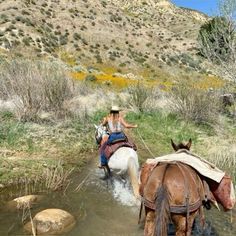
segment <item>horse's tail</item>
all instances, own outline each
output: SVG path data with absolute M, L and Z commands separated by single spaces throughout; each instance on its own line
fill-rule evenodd
M 132 156 L 128 159 L 128 173 L 133 190 L 135 197 L 138 198 L 139 196 L 139 184 L 138 180 L 139 170 L 139 165 L 137 160 Z
M 156 200 L 155 202 L 156 206 L 155 213 L 156 211 L 155 228 L 155 233 L 154 235 L 158 236 L 167 235 L 168 228 L 168 224 L 170 219 L 170 195 L 168 190 L 165 184 L 163 183 L 167 167 L 169 166 L 167 164 L 166 166 L 163 175 L 162 181 L 160 186 L 158 187 L 156 195 Z

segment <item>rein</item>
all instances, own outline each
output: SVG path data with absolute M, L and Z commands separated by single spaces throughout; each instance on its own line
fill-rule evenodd
M 153 154 L 153 153 L 149 148 L 142 137 L 138 129 L 137 130 L 138 134 L 142 142 L 149 153 L 150 153 L 153 158 L 157 157 Z

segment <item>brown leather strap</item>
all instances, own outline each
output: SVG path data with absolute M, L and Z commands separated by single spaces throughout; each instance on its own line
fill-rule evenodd
M 190 213 L 189 196 L 189 182 L 186 176 L 185 172 L 187 170 L 187 173 L 188 171 L 186 168 L 186 166 L 178 162 L 176 164 L 180 170 L 180 171 L 182 174 L 184 181 L 185 184 L 184 185 L 185 204 L 184 209 L 179 208 L 182 206 L 179 206 L 175 209 L 172 210 L 183 211 L 185 208 L 186 210 L 186 211 L 182 213 L 186 213 L 186 229 L 187 229 L 188 229 L 189 226 L 189 217 Z M 188 230 L 187 230 L 186 231 L 186 235 L 187 233 Z M 178 212 L 173 212 L 176 213 Z
M 170 209 L 171 213 L 175 213 L 180 214 L 186 213 L 188 209 L 189 214 L 190 213 L 196 211 L 202 204 L 201 200 L 199 198 L 195 203 L 189 204 L 187 208 L 187 206 L 171 206 Z
M 174 205 L 170 206 L 170 211 L 171 213 L 182 214 L 187 212 L 187 206 L 185 205 Z M 196 211 L 202 204 L 201 199 L 198 199 L 195 203 L 189 204 L 189 207 L 188 208 L 190 213 Z M 144 205 L 145 206 L 153 210 L 155 210 L 155 202 L 150 201 L 144 198 L 142 198 L 142 201 Z

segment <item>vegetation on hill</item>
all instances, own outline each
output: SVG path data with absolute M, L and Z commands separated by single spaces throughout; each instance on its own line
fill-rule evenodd
M 102 72 L 107 67 L 113 67 L 117 72 L 128 73 L 132 70 L 136 75 L 140 75 L 144 70 L 149 72 L 144 78 L 152 77 L 154 78 L 158 77 L 158 70 L 168 71 L 173 67 L 181 67 L 188 70 L 205 72 L 203 61 L 196 55 L 197 51 L 197 33 L 202 23 L 206 21 L 208 17 L 200 13 L 184 9 L 179 8 L 168 2 L 170 1 L 157 1 L 153 7 L 153 1 L 127 1 L 117 0 L 105 1 L 101 0 L 65 1 L 49 1 L 44 0 L 34 1 L 26 1 L 16 0 L 13 7 L 9 1 L 0 1 L 0 8 L 1 12 L 0 17 L 1 26 L 0 31 L 0 45 L 3 50 L 2 55 L 37 57 L 42 58 L 49 57 L 64 61 L 67 65 L 78 68 L 82 65 L 87 66 L 99 67 Z M 170 4 L 158 4 L 158 2 L 165 2 Z

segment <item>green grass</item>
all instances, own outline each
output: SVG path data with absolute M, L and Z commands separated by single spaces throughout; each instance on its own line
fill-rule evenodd
M 16 122 L 17 121 L 9 120 L 11 121 L 0 122 L 0 146 L 4 146 L 8 148 L 13 148 L 20 147 L 22 144 L 22 138 L 26 132 L 26 129 L 24 124 Z
M 13 182 L 21 178 L 35 178 L 36 175 L 40 175 L 46 166 L 50 167 L 60 160 L 62 162 L 65 169 L 75 168 L 78 170 L 88 162 L 94 156 L 98 156 L 98 152 L 94 137 L 95 128 L 93 124 L 99 124 L 107 112 L 103 111 L 98 111 L 92 116 L 88 116 L 84 119 L 75 118 L 55 124 L 43 124 L 37 125 L 29 123 L 20 123 L 16 121 L 8 115 L 6 119 L 1 119 L 0 128 L 0 149 L 12 151 L 13 154 L 9 154 L 0 156 L 0 183 L 6 183 Z M 137 124 L 139 128 L 126 131 L 128 135 L 137 145 L 140 164 L 149 158 L 165 155 L 174 152 L 171 145 L 170 140 L 172 139 L 177 143 L 192 139 L 192 146 L 191 150 L 195 153 L 206 157 L 220 168 L 228 171 L 235 178 L 236 174 L 234 168 L 235 164 L 235 158 L 229 152 L 213 157 L 207 155 L 208 150 L 204 149 L 204 140 L 212 138 L 214 143 L 216 137 L 220 140 L 216 131 L 212 126 L 204 125 L 198 125 L 192 121 L 187 122 L 174 114 L 160 112 L 152 112 L 128 113 L 125 118 L 128 123 Z M 235 134 L 235 126 L 231 123 L 225 122 L 221 128 L 227 130 L 227 134 L 231 137 Z M 14 156 L 10 160 L 8 155 Z M 216 143 L 211 144 L 216 146 Z
M 182 120 L 173 114 L 166 114 L 159 112 L 154 113 L 141 113 L 137 114 L 133 113 L 128 114 L 126 118 L 130 123 L 138 124 L 138 129 L 134 130 L 135 136 L 135 140 L 137 140 L 139 144 L 137 145 L 144 149 L 145 149 L 143 142 L 148 146 L 152 153 L 156 156 L 164 155 L 174 151 L 171 146 L 170 141 L 172 139 L 177 143 L 183 141 L 188 141 L 190 137 L 193 141 L 193 143 L 197 143 L 199 134 L 199 127 L 198 127 L 192 123 L 187 123 Z M 149 154 L 147 152 L 143 158 L 141 155 L 141 161 L 143 161 L 147 158 L 153 157 Z

